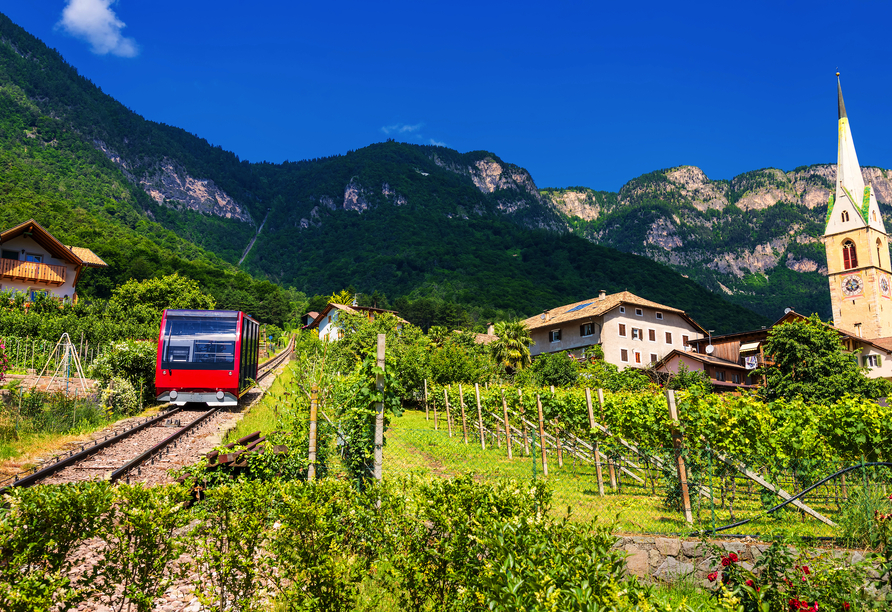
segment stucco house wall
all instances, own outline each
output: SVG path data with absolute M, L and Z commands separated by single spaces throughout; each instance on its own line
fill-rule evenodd
M 690 340 L 702 337 L 701 333 L 679 314 L 633 305 L 625 305 L 614 309 L 604 315 L 604 326 L 602 334 L 602 347 L 607 362 L 617 365 L 621 369 L 628 367 L 644 367 L 661 359 L 674 349 L 684 350 L 684 336 Z M 625 326 L 624 335 L 621 326 Z
M 60 286 L 49 285 L 41 283 L 0 278 L 0 291 L 45 291 L 52 296 L 62 298 L 72 298 L 75 292 L 74 285 L 77 268 L 71 264 L 55 258 L 41 245 L 29 237 L 22 235 L 5 242 L 0 247 L 3 252 L 10 251 L 15 253 L 19 261 L 25 262 L 28 255 L 39 255 L 42 263 L 66 268 L 65 283 Z

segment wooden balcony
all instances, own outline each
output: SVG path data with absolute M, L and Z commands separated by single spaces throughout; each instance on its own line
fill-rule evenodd
M 10 259 L 0 259 L 0 279 L 5 279 L 33 283 L 60 286 L 66 282 L 67 267 L 40 263 L 19 261 Z

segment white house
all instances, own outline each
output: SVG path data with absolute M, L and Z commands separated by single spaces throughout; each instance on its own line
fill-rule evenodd
M 76 300 L 75 289 L 81 273 L 85 267 L 107 267 L 106 263 L 88 248 L 64 245 L 32 218 L 26 222 L 0 233 L 0 292 L 25 292 L 31 300 L 35 292 L 44 292 L 54 298 Z
M 397 312 L 378 308 L 357 306 L 353 305 L 349 306 L 335 303 L 329 303 L 325 308 L 306 328 L 311 330 L 318 329 L 319 338 L 324 341 L 335 341 L 339 339 L 343 336 L 343 332 L 341 328 L 338 324 L 338 317 L 339 313 L 344 312 L 363 314 L 372 321 L 378 313 L 389 313 L 396 316 Z M 407 322 L 398 317 L 400 324 Z
M 531 356 L 547 353 L 566 351 L 577 357 L 584 357 L 586 350 L 598 344 L 603 349 L 605 361 L 621 368 L 630 367 L 642 368 L 658 362 L 673 349 L 682 350 L 693 340 L 706 336 L 707 332 L 683 311 L 641 298 L 627 291 L 609 295 L 602 291 L 598 297 L 554 308 L 524 321 L 532 336 Z

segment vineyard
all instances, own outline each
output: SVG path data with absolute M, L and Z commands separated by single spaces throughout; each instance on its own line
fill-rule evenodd
M 659 392 L 612 392 L 582 389 L 545 389 L 496 386 L 428 386 L 426 412 L 409 412 L 392 421 L 385 450 L 385 476 L 421 470 L 441 475 L 472 473 L 479 479 L 547 477 L 555 492 L 555 510 L 585 521 L 597 516 L 608 524 L 618 517 L 620 531 L 680 534 L 712 530 L 744 520 L 751 521 L 728 533 L 764 534 L 779 532 L 828 537 L 840 535 L 838 519 L 852 512 L 853 504 L 869 504 L 892 484 L 892 470 L 873 464 L 890 456 L 892 409 L 862 399 L 846 397 L 829 406 L 811 405 L 801 400 L 765 402 L 751 396 L 681 393 L 676 396 L 677 420 L 671 418 L 666 394 Z M 773 513 L 766 512 L 828 476 L 849 467 L 859 468 L 831 479 Z M 684 520 L 684 487 L 688 492 L 691 521 Z M 679 478 L 678 459 L 684 464 L 685 483 Z

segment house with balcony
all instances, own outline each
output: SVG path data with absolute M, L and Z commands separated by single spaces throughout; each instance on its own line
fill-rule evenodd
M 87 267 L 106 268 L 106 263 L 88 248 L 64 245 L 33 219 L 0 233 L 0 292 L 24 292 L 30 300 L 37 291 L 58 299 L 76 301 L 76 286 L 82 271 Z
M 681 310 L 645 299 L 626 291 L 608 295 L 602 290 L 598 297 L 554 308 L 524 320 L 533 341 L 530 351 L 532 357 L 542 354 L 565 351 L 578 358 L 582 358 L 597 344 L 604 350 L 604 360 L 623 369 L 627 367 L 644 368 L 659 361 L 672 350 L 683 350 L 691 341 L 707 336 L 707 331 Z

